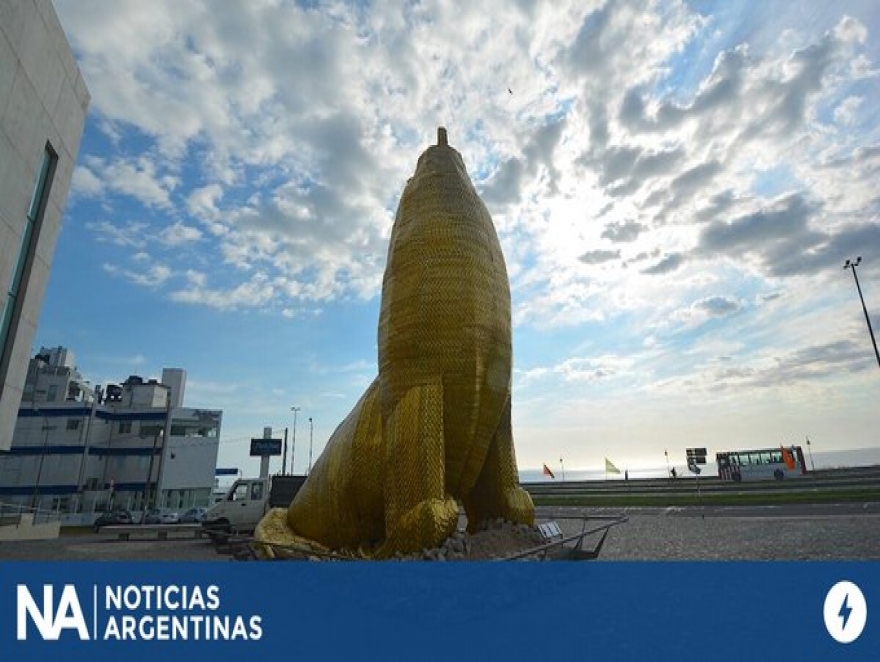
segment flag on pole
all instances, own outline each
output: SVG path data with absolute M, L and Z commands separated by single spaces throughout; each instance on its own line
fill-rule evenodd
M 606 456 L 605 461 L 605 472 L 607 473 L 620 474 L 620 471 Z
M 545 464 L 543 466 L 543 475 L 548 476 L 549 476 L 554 479 L 555 479 L 555 475 L 554 474 L 549 467 Z
M 786 466 L 790 470 L 794 470 L 796 465 L 794 457 L 791 451 L 783 446 L 781 446 L 783 460 Z

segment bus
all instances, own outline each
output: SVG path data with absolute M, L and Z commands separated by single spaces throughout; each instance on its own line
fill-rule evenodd
M 802 448 L 798 446 L 780 447 L 776 448 L 744 451 L 718 452 L 716 458 L 719 478 L 724 481 L 761 480 L 768 480 L 772 479 L 781 480 L 788 477 L 799 477 L 805 475 L 807 471 Z

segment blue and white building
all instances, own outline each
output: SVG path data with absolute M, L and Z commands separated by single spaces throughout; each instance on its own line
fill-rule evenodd
M 60 513 L 63 524 L 91 523 L 96 513 L 110 507 L 124 507 L 136 512 L 154 506 L 180 510 L 210 504 L 214 486 L 222 417 L 222 410 L 184 407 L 186 372 L 178 368 L 163 369 L 161 380 L 129 376 L 123 383 L 92 387 L 76 370 L 73 353 L 62 347 L 41 349 L 29 366 L 10 451 L 0 453 L 0 501 Z

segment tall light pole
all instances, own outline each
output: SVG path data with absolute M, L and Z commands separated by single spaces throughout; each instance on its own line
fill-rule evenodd
M 564 467 L 563 458 L 560 458 L 559 463 L 560 461 L 562 477 L 562 482 L 565 482 L 565 474 Z
M 31 503 L 31 507 L 32 511 L 36 512 L 37 497 L 38 497 L 42 471 L 48 444 L 49 431 L 55 428 L 50 426 L 47 415 L 39 410 L 36 410 L 38 414 L 42 415 L 44 422 L 41 429 L 45 432 L 35 483 Z
M 292 433 L 291 457 L 290 472 L 292 476 L 294 473 L 294 462 L 295 446 L 296 424 L 297 413 L 300 409 L 300 407 L 294 406 L 290 408 L 294 415 L 294 419 Z
M 807 438 L 806 436 L 806 441 L 810 458 L 812 471 L 815 472 L 815 467 L 812 454 L 811 447 L 811 443 L 808 436 Z
M 851 262 L 848 258 L 843 266 L 844 270 L 851 269 L 853 274 L 863 309 L 869 332 L 872 342 L 876 358 L 878 362 L 878 366 L 880 366 L 880 356 L 868 313 L 857 276 L 856 267 L 861 263 L 861 256 L 857 257 L 855 262 Z
M 308 474 L 310 474 L 312 463 L 312 457 L 313 425 L 313 421 L 312 417 L 309 418 L 310 430 L 310 438 L 309 457 Z

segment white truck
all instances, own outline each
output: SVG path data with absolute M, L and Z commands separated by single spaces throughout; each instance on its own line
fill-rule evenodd
M 209 537 L 215 542 L 225 542 L 230 535 L 250 534 L 268 510 L 275 507 L 287 507 L 306 479 L 306 476 L 288 475 L 277 475 L 263 478 L 244 478 L 236 480 L 229 489 L 223 499 L 208 509 L 202 524 Z

